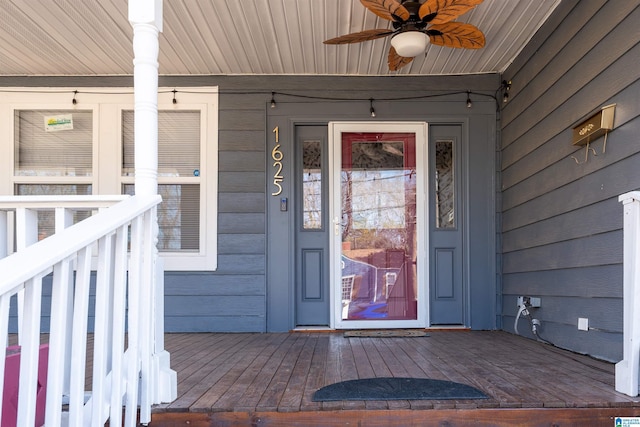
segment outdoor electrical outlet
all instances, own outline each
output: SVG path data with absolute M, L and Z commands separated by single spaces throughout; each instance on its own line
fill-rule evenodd
M 587 331 L 589 330 L 588 319 L 589 318 L 578 318 L 578 329 L 583 331 Z
M 527 306 L 525 307 L 537 308 L 541 306 L 541 299 L 537 297 L 523 296 L 518 296 L 517 301 L 517 306 L 519 307 L 523 305 Z

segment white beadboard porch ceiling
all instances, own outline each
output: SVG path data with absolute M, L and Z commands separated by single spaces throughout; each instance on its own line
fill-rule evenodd
M 323 40 L 353 32 L 376 28 L 390 28 L 390 22 L 379 18 L 364 7 L 359 0 L 164 0 L 164 30 L 160 37 L 159 72 L 163 75 L 386 75 L 394 74 L 443 75 L 501 72 L 505 69 L 548 17 L 561 0 L 488 0 L 456 20 L 474 24 L 484 32 L 487 42 L 482 50 L 467 50 L 430 46 L 425 54 L 415 58 L 410 65 L 396 72 L 389 71 L 386 63 L 389 46 L 389 38 L 348 45 L 323 45 Z M 0 0 L 0 75 L 129 75 L 133 73 L 132 30 L 127 18 L 128 0 Z

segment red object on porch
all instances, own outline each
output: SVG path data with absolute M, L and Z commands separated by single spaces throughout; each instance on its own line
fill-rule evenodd
M 18 397 L 19 383 L 20 359 L 20 346 L 11 346 L 6 349 L 5 369 L 4 386 L 2 408 L 2 427 L 14 427 L 17 423 Z M 36 407 L 35 426 L 43 426 L 45 417 L 46 390 L 47 374 L 48 351 L 49 349 L 48 344 L 44 344 L 40 346 L 39 356 L 38 377 L 38 384 L 36 400 Z

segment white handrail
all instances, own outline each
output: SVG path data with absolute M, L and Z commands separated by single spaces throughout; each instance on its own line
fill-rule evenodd
M 131 222 L 133 218 L 137 217 L 161 201 L 160 196 L 138 196 L 130 198 L 109 208 L 109 215 L 94 215 L 78 223 L 73 227 L 42 240 L 36 245 L 28 246 L 23 250 L 8 257 L 0 259 L 0 269 L 3 273 L 0 279 L 0 294 L 7 292 L 32 277 L 34 271 L 45 275 L 49 273 L 51 267 L 65 258 L 123 225 Z M 29 270 L 14 269 L 8 268 L 12 265 L 30 265 Z
M 127 195 L 103 195 L 91 196 L 69 195 L 36 195 L 26 196 L 0 196 L 0 210 L 14 210 L 17 206 L 33 209 L 52 209 L 60 207 L 75 209 L 93 209 L 107 207 L 111 206 L 130 197 Z
M 69 394 L 69 425 L 101 425 L 108 421 L 113 425 L 122 425 L 122 401 L 126 400 L 125 425 L 135 425 L 139 403 L 141 423 L 150 422 L 150 405 L 158 402 L 150 386 L 158 383 L 157 372 L 149 367 L 156 356 L 150 338 L 154 336 L 153 316 L 156 297 L 153 281 L 158 273 L 154 236 L 156 206 L 161 200 L 160 196 L 134 196 L 55 234 L 0 260 L 0 361 L 4 361 L 6 354 L 10 299 L 15 295 L 24 291 L 24 306 L 21 347 L 17 425 L 35 425 L 40 344 L 40 327 L 43 278 L 52 272 L 52 294 L 48 365 L 45 424 L 49 426 L 60 426 L 62 417 L 62 394 Z M 88 318 L 89 287 L 93 281 L 91 259 L 94 254 L 98 260 L 95 274 L 96 300 L 94 342 L 93 383 L 91 397 L 85 402 L 85 354 Z M 49 202 L 42 200 L 20 200 L 31 207 L 46 208 Z M 0 209 L 11 209 L 9 198 L 1 197 Z M 128 344 L 125 349 L 125 313 L 127 309 Z M 97 205 L 88 203 L 76 208 L 95 209 Z M 71 360 L 73 369 L 59 369 Z M 5 368 L 0 373 L 0 384 L 4 384 Z M 132 260 L 128 262 L 127 247 L 128 241 Z M 0 419 L 5 426 L 4 418 L 0 412 Z M 141 401 L 137 398 L 139 385 Z M 0 387 L 0 401 L 4 391 Z
M 624 214 L 623 229 L 623 359 L 615 365 L 615 390 L 633 397 L 638 396 L 639 392 L 640 358 L 640 190 L 620 195 L 619 201 L 623 203 Z

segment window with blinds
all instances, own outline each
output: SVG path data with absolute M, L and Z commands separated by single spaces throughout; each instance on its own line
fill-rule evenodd
M 198 251 L 200 247 L 200 158 L 201 112 L 197 110 L 181 110 L 179 111 L 158 111 L 158 173 L 159 179 L 158 190 L 163 200 L 158 210 L 158 220 L 159 226 L 158 251 Z M 123 110 L 122 115 L 122 177 L 133 177 L 135 168 L 134 143 L 134 112 L 130 110 Z M 134 185 L 125 183 L 122 190 L 126 194 L 134 194 Z
M 14 110 L 14 195 L 92 195 L 93 136 L 93 110 L 26 110 Z M 52 235 L 55 227 L 54 211 L 38 211 L 38 239 Z M 86 218 L 92 214 L 88 211 L 75 211 L 74 216 L 74 223 Z
M 158 111 L 158 177 L 199 177 L 200 161 L 201 112 L 197 110 L 179 111 Z M 134 112 L 130 110 L 123 110 L 122 115 L 122 139 L 123 149 L 122 170 L 123 176 L 133 176 L 135 167 L 134 138 Z
M 135 181 L 134 114 L 135 102 L 133 88 L 83 87 L 81 100 L 72 106 L 70 95 L 77 88 L 28 88 L 10 89 L 0 97 L 0 111 L 13 122 L 0 127 L 0 194 L 66 196 L 133 194 Z M 215 271 L 217 267 L 218 137 L 218 87 L 190 87 L 186 88 L 158 88 L 158 191 L 164 200 L 158 207 L 158 245 L 167 271 Z M 54 211 L 38 211 L 38 234 L 42 238 L 54 233 Z M 73 214 L 75 223 L 98 211 L 78 211 Z M 178 104 L 172 103 L 176 92 L 180 94 Z M 138 152 L 143 157 L 149 154 Z
M 14 148 L 14 176 L 72 176 L 85 177 L 92 176 L 93 148 L 93 112 L 77 110 L 16 110 L 14 124 L 15 143 Z

